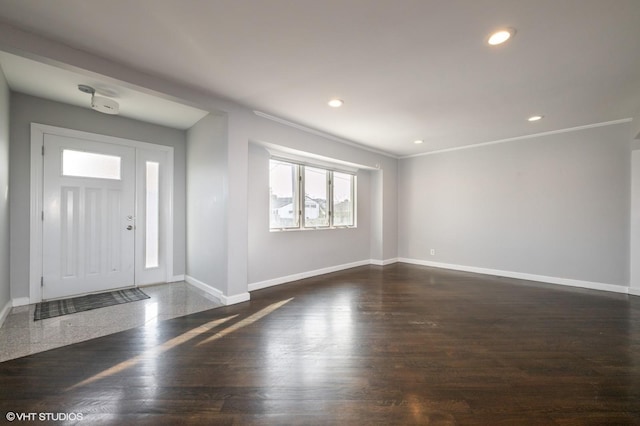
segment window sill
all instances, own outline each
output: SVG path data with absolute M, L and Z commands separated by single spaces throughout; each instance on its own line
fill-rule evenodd
M 357 229 L 357 226 L 337 226 L 332 227 L 327 227 L 305 228 L 269 228 L 269 232 L 277 233 L 284 232 L 292 232 L 311 231 L 334 230 Z

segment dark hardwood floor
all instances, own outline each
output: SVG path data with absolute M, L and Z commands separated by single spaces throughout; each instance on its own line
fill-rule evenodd
M 69 421 L 78 424 L 318 424 L 355 425 L 400 424 L 506 424 L 611 425 L 640 424 L 640 297 L 591 291 L 401 264 L 382 267 L 366 266 L 253 292 L 251 302 L 207 311 L 6 362 L 0 364 L 0 419 L 7 413 L 81 413 L 83 421 Z

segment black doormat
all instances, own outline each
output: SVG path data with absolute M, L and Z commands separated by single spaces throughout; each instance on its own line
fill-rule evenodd
M 147 299 L 151 298 L 138 288 L 121 290 L 83 296 L 68 299 L 42 302 L 37 304 L 34 315 L 34 321 L 85 311 L 131 302 Z

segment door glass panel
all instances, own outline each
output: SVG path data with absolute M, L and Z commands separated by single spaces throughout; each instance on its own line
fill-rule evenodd
M 121 180 L 121 157 L 117 156 L 65 149 L 63 149 L 62 156 L 62 174 L 65 176 L 91 178 L 101 178 L 106 179 Z
M 146 181 L 145 190 L 146 194 L 145 209 L 146 214 L 145 221 L 145 268 L 153 268 L 159 266 L 159 163 L 155 162 L 146 162 Z

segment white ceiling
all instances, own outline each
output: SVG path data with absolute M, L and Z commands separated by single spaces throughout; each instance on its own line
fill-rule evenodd
M 203 117 L 208 112 L 163 99 L 159 98 L 96 78 L 56 67 L 15 55 L 0 51 L 0 65 L 12 90 L 73 105 L 90 108 L 91 96 L 78 90 L 78 85 L 83 84 L 91 86 L 96 90 L 96 94 L 108 97 L 119 103 L 121 116 L 180 129 L 188 129 Z
M 295 0 L 109 0 L 0 0 L 0 19 L 15 26 L 142 71 L 213 92 L 254 109 L 355 142 L 401 156 L 504 139 L 637 116 L 640 110 L 640 0 Z M 484 42 L 490 31 L 503 25 L 517 28 L 517 34 L 508 44 L 491 48 Z M 345 100 L 343 108 L 331 109 L 325 103 L 334 96 Z M 545 114 L 545 119 L 531 124 L 525 119 L 532 114 Z M 424 145 L 413 145 L 414 139 L 425 139 Z

